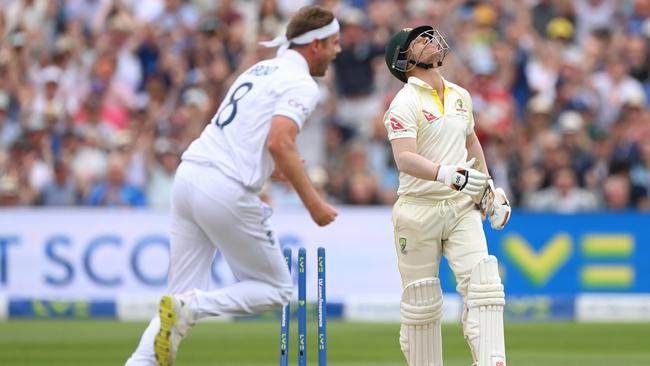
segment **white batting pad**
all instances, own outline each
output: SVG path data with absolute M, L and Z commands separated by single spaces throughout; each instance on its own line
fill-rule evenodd
M 427 278 L 410 283 L 403 291 L 401 303 L 401 314 L 400 345 L 409 366 L 442 366 L 442 346 L 440 320 L 442 313 L 442 294 L 439 278 Z
M 505 297 L 498 270 L 497 259 L 493 256 L 488 256 L 480 261 L 472 270 L 466 303 L 468 312 L 464 324 L 465 337 L 470 346 L 475 365 L 480 366 L 506 366 L 503 323 L 503 311 L 505 303 Z

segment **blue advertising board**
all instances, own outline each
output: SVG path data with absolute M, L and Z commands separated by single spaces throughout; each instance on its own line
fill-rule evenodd
M 630 212 L 624 213 L 601 213 L 566 215 L 519 212 L 514 212 L 512 219 L 503 231 L 492 230 L 486 221 L 485 231 L 490 253 L 498 256 L 507 295 L 548 295 L 563 296 L 584 293 L 650 293 L 650 215 Z M 446 291 L 453 291 L 454 279 L 447 266 L 442 265 L 441 276 Z
M 0 209 L 0 319 L 7 315 L 13 317 L 91 318 L 100 317 L 149 317 L 151 311 L 132 304 L 154 304 L 165 289 L 169 253 L 168 214 L 146 210 L 32 209 Z M 486 221 L 485 230 L 490 254 L 497 256 L 507 298 L 506 317 L 510 320 L 531 320 L 538 321 L 572 319 L 650 320 L 650 214 L 633 212 L 566 215 L 533 213 L 516 211 L 503 231 L 492 230 Z M 306 275 L 310 284 L 316 284 L 316 248 L 323 245 L 328 250 L 328 300 L 340 308 L 339 314 L 356 314 L 364 319 L 399 320 L 399 302 L 402 286 L 397 268 L 394 239 L 390 217 L 390 207 L 339 207 L 339 217 L 333 224 L 323 228 L 317 227 L 303 209 L 280 210 L 272 217 L 272 226 L 283 248 L 306 247 L 309 265 Z M 455 282 L 447 263 L 441 263 L 440 276 L 450 319 L 459 317 L 463 302 L 455 293 Z M 213 287 L 224 287 L 236 281 L 223 257 L 216 253 L 212 268 Z M 307 296 L 309 302 L 315 301 L 316 291 L 309 289 Z

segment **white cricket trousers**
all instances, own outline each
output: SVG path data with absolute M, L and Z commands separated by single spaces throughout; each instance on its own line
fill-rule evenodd
M 168 294 L 179 294 L 194 290 L 195 295 L 192 306 L 196 319 L 212 316 L 233 316 L 254 314 L 286 304 L 291 298 L 293 287 L 290 274 L 285 263 L 280 246 L 266 221 L 273 211 L 261 201 L 256 193 L 248 190 L 239 183 L 224 175 L 216 168 L 191 162 L 182 162 L 177 171 L 173 187 L 172 199 L 170 263 L 168 277 Z M 130 366 L 141 365 L 156 365 L 153 349 L 153 342 L 160 325 L 157 314 L 146 329 L 136 350 L 126 364 Z M 211 290 L 211 266 L 218 248 L 239 282 L 227 287 Z

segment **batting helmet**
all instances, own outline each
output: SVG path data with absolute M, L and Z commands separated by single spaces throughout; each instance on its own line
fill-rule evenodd
M 386 46 L 385 53 L 385 61 L 391 73 L 397 78 L 403 82 L 407 82 L 407 78 L 405 73 L 409 70 L 409 64 L 429 68 L 433 67 L 433 64 L 425 64 L 420 62 L 407 59 L 407 53 L 411 42 L 419 36 L 423 34 L 430 38 L 435 39 L 443 53 L 437 63 L 440 67 L 443 59 L 449 47 L 446 42 L 439 32 L 432 27 L 427 25 L 423 25 L 415 28 L 405 28 L 394 34 L 389 40 Z

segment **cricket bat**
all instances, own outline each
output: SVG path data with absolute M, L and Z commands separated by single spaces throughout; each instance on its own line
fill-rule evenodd
M 483 220 L 489 215 L 490 215 L 496 195 L 494 186 L 491 179 L 488 182 L 477 195 L 472 198 L 479 210 L 481 214 Z M 480 171 L 480 161 L 477 159 L 474 164 L 473 168 Z

